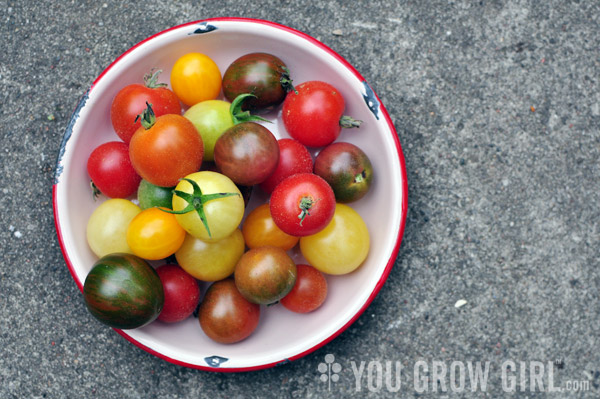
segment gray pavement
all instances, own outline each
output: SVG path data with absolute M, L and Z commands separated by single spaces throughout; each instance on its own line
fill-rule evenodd
M 596 398 L 600 394 L 600 7 L 597 1 L 436 1 L 428 2 L 394 1 L 263 1 L 178 2 L 8 1 L 0 1 L 0 84 L 1 185 L 0 205 L 0 398 L 231 398 L 448 397 L 517 397 Z M 78 99 L 111 61 L 138 41 L 173 25 L 215 16 L 239 16 L 269 19 L 315 36 L 347 59 L 369 82 L 388 109 L 404 149 L 409 179 L 409 209 L 405 234 L 395 267 L 379 295 L 357 322 L 329 344 L 299 360 L 277 368 L 241 374 L 219 374 L 183 368 L 150 355 L 90 318 L 61 254 L 53 223 L 52 190 L 55 162 L 62 135 Z M 318 366 L 331 353 L 342 368 L 337 381 L 321 382 Z M 489 368 L 486 381 L 471 390 L 475 377 L 468 372 L 479 365 Z M 396 370 L 401 370 L 399 392 L 395 384 Z

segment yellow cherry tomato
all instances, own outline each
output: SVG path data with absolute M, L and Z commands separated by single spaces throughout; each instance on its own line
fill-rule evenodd
M 242 227 L 242 231 L 246 244 L 250 249 L 265 246 L 273 246 L 278 247 L 286 251 L 291 249 L 298 243 L 299 237 L 292 236 L 284 232 L 276 225 L 271 216 L 269 204 L 262 204 L 249 213 L 246 218 Z
M 140 208 L 129 200 L 115 198 L 107 200 L 94 210 L 88 221 L 86 231 L 86 235 L 88 243 L 91 249 L 99 258 L 112 253 L 125 253 L 134 254 L 127 243 L 127 228 L 132 219 L 141 212 Z
M 200 171 L 186 176 L 185 179 L 194 181 L 201 191 L 202 196 L 209 196 L 213 194 L 223 193 L 229 195 L 224 197 L 211 199 L 205 202 L 198 197 L 190 202 L 178 195 L 173 195 L 172 204 L 173 211 L 184 211 L 195 204 L 203 209 L 204 221 L 196 210 L 192 209 L 185 213 L 176 215 L 177 222 L 190 234 L 205 241 L 215 242 L 231 235 L 239 226 L 244 214 L 245 206 L 243 198 L 240 191 L 233 181 L 223 174 L 210 171 Z M 181 180 L 174 190 L 193 195 L 196 190 L 188 180 Z M 205 222 L 208 227 L 207 231 Z
M 338 203 L 332 220 L 325 228 L 316 234 L 300 238 L 300 250 L 308 263 L 323 273 L 337 275 L 349 273 L 353 271 L 361 265 L 368 255 L 370 244 L 369 234 L 366 224 L 360 215 L 348 205 Z
M 137 215 L 131 222 L 127 230 L 127 242 L 133 253 L 142 258 L 149 260 L 157 260 L 165 258 L 173 254 L 179 249 L 183 242 L 186 234 L 184 229 L 178 223 L 174 215 L 164 212 L 157 208 L 148 208 Z
M 175 63 L 172 69 L 170 79 L 172 89 L 183 104 L 190 106 L 203 101 L 216 99 L 220 92 L 222 81 L 220 70 L 214 61 L 209 57 L 201 53 L 193 52 L 181 56 Z
M 231 275 L 234 271 L 236 264 L 244 252 L 245 248 L 244 238 L 240 230 L 236 229 L 231 235 L 216 242 L 207 242 L 199 239 L 191 235 L 187 234 L 183 244 L 175 254 L 178 264 L 188 273 L 197 279 L 204 281 L 216 281 L 221 280 Z

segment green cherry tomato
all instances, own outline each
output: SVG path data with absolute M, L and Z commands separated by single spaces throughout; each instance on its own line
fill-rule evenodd
M 169 209 L 172 207 L 172 191 L 175 187 L 163 187 L 154 185 L 146 180 L 142 179 L 138 188 L 137 195 L 140 208 L 143 210 L 154 207 L 163 207 Z
M 201 136 L 204 144 L 204 161 L 214 161 L 214 149 L 215 143 L 223 132 L 234 125 L 233 119 L 230 112 L 230 102 L 219 100 L 208 100 L 196 104 L 191 107 L 184 113 L 184 117 L 192 122 Z

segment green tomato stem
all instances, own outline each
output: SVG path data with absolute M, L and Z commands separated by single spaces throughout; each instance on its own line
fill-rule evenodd
M 152 68 L 150 72 L 144 75 L 144 82 L 146 87 L 150 88 L 154 88 L 167 87 L 167 83 L 158 83 L 158 77 L 162 71 L 161 69 Z
M 299 207 L 301 211 L 298 215 L 298 219 L 300 219 L 300 226 L 302 226 L 302 222 L 303 222 L 306 216 L 310 215 L 309 211 L 312 207 L 318 200 L 319 199 L 315 200 L 311 197 L 303 197 L 300 201 Z
M 350 116 L 345 115 L 340 118 L 339 125 L 344 128 L 358 128 L 362 124 L 362 120 L 357 120 L 353 118 Z
M 281 75 L 280 82 L 283 89 L 287 92 L 294 91 L 296 95 L 298 92 L 293 85 L 293 81 L 291 78 L 290 72 L 288 68 L 284 66 L 282 66 L 282 70 L 284 71 Z
M 144 128 L 145 130 L 149 130 L 156 122 L 156 117 L 151 104 L 146 101 L 146 108 L 141 114 L 137 115 L 134 121 L 134 123 L 138 121 L 139 118 L 141 124 Z
M 246 98 L 251 97 L 257 97 L 253 94 L 249 93 L 244 93 L 237 96 L 231 104 L 230 108 L 230 112 L 234 125 L 244 122 L 248 122 L 253 121 L 253 122 L 260 121 L 272 123 L 267 119 L 263 118 L 259 116 L 253 115 L 248 111 L 242 111 L 243 102 Z

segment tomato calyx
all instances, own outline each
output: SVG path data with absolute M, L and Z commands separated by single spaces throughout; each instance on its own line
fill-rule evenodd
M 138 119 L 139 119 L 142 126 L 145 130 L 149 130 L 156 122 L 156 117 L 151 104 L 146 101 L 146 106 L 147 106 L 141 114 L 137 115 L 134 121 L 134 123 L 138 121 Z
M 305 217 L 310 215 L 310 212 L 309 212 L 312 207 L 319 199 L 315 200 L 311 197 L 309 196 L 305 196 L 307 197 L 302 197 L 299 203 L 299 207 L 301 211 L 298 215 L 298 219 L 300 219 L 300 223 L 299 223 L 302 227 L 302 222 L 304 221 Z
M 367 171 L 363 170 L 362 171 L 355 175 L 354 179 L 354 183 L 359 183 L 363 182 L 366 177 L 366 172 Z
M 293 85 L 293 80 L 291 79 L 291 75 L 290 71 L 287 67 L 283 66 L 282 67 L 283 73 L 281 74 L 280 81 L 281 85 L 285 92 L 287 92 L 294 91 L 296 95 L 298 92 Z
M 195 181 L 187 178 L 182 178 L 193 186 L 193 193 L 189 193 L 177 190 L 173 190 L 173 194 L 185 200 L 188 204 L 184 209 L 178 211 L 170 210 L 163 208 L 159 208 L 161 211 L 173 214 L 184 214 L 193 211 L 197 212 L 209 236 L 212 237 L 204 209 L 204 204 L 210 201 L 231 196 L 240 195 L 237 193 L 223 193 L 203 194 L 201 189 Z
M 260 121 L 273 123 L 269 120 L 256 115 L 252 115 L 248 110 L 242 112 L 242 104 L 245 99 L 249 97 L 257 97 L 253 94 L 249 93 L 244 93 L 237 96 L 231 104 L 230 108 L 230 112 L 234 125 L 244 122 L 253 122 Z
M 345 115 L 340 118 L 339 125 L 344 128 L 358 128 L 362 124 L 362 120 L 357 120 L 353 118 L 350 116 Z
M 158 83 L 158 77 L 162 71 L 161 69 L 152 68 L 150 72 L 144 75 L 143 79 L 146 87 L 152 89 L 156 88 L 167 87 L 167 83 Z
M 90 185 L 92 192 L 93 200 L 96 201 L 99 196 L 103 194 L 99 188 L 95 185 L 93 181 L 90 180 Z

